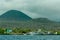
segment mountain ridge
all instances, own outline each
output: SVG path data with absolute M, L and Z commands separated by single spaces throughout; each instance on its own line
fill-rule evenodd
M 44 23 L 53 22 L 55 21 L 50 20 L 47 18 L 39 18 L 33 19 L 27 15 L 20 11 L 16 10 L 10 10 L 4 13 L 4 14 L 0 16 L 0 21 L 27 21 L 32 20 L 32 23 L 34 21 L 35 22 L 39 22 Z
M 31 20 L 32 18 L 23 13 L 23 12 L 15 10 L 10 10 L 8 11 L 2 15 L 0 17 L 0 21 L 1 19 L 4 20 Z

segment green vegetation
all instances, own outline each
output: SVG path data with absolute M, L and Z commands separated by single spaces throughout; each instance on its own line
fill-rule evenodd
M 24 29 L 18 28 L 0 28 L 0 34 L 22 34 L 27 33 L 33 31 L 29 29 Z
M 42 28 L 43 29 L 39 29 L 35 30 L 34 29 L 32 30 L 28 28 L 23 29 L 25 28 L 20 29 L 22 28 L 0 28 L 0 35 L 13 35 L 11 34 L 15 35 L 13 34 L 19 35 L 28 34 L 30 32 L 36 32 L 36 33 L 45 35 L 46 34 L 53 34 L 51 35 L 55 34 L 53 35 L 59 35 L 60 33 L 60 31 L 50 30 L 46 30 Z
M 4 34 L 4 29 L 0 28 L 0 34 Z
M 60 23 L 56 22 L 49 21 L 49 19 L 47 22 L 43 22 L 45 21 L 43 20 L 38 21 L 39 19 L 35 20 L 25 21 L 0 21 L 0 34 L 28 34 L 30 32 L 36 32 L 40 34 L 60 34 Z M 45 20 L 47 20 L 46 18 Z M 41 21 L 42 21 L 42 22 L 41 23 Z M 40 29 L 42 30 L 39 30 Z

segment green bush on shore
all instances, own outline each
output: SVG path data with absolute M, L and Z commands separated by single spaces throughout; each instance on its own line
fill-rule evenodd
M 2 34 L 6 34 L 6 35 L 11 34 L 22 34 L 32 32 L 36 32 L 38 30 L 28 28 L 0 28 L 0 36 Z M 42 32 L 51 32 L 53 35 L 56 31 L 58 35 L 59 33 L 60 35 L 60 31 L 59 30 L 55 31 L 57 30 L 46 30 L 42 28 L 41 31 Z M 12 30 L 12 32 L 9 32 L 7 33 L 7 29 L 10 30 Z

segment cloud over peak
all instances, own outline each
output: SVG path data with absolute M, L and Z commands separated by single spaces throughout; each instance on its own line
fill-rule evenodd
M 19 10 L 25 12 L 25 13 L 33 18 L 44 17 L 46 17 L 52 20 L 56 20 L 60 19 L 60 0 L 0 0 L 0 11 L 1 9 L 0 14 L 1 14 L 7 11 L 7 10 L 11 10 L 14 9 Z

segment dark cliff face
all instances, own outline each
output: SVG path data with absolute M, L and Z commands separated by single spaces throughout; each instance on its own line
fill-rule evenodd
M 17 21 L 22 20 L 31 20 L 33 18 L 31 18 L 22 12 L 15 10 L 11 10 L 7 12 L 0 16 L 0 20 L 19 20 Z

